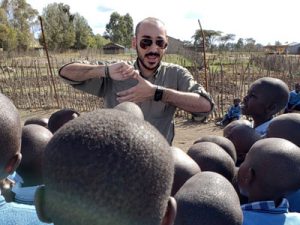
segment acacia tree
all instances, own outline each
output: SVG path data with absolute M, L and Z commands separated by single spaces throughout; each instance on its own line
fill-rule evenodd
M 46 6 L 43 10 L 42 15 L 44 19 L 44 29 L 45 33 L 46 41 L 48 45 L 49 49 L 62 51 L 71 48 L 75 43 L 75 32 L 73 22 L 75 16 L 70 13 L 70 8 L 67 4 L 59 3 L 53 3 Z M 42 39 L 40 35 L 40 43 L 42 43 Z
M 214 42 L 216 41 L 218 37 L 220 37 L 222 32 L 221 31 L 207 30 L 203 30 L 204 36 L 205 36 L 205 40 L 206 48 L 213 50 L 214 46 Z M 202 38 L 202 34 L 200 29 L 199 29 L 197 30 L 196 30 L 194 35 L 192 37 L 193 41 L 194 39 L 193 45 L 197 48 L 202 47 L 203 40 Z
M 118 12 L 113 12 L 110 17 L 110 20 L 108 24 L 106 24 L 106 30 L 104 34 L 104 36 L 108 37 L 112 42 L 121 44 L 127 47 L 131 47 L 131 40 L 133 36 L 133 20 L 131 16 L 127 13 L 125 16 L 121 16 Z
M 8 39 L 16 37 L 17 43 L 16 43 L 18 50 L 27 50 L 34 38 L 32 33 L 30 30 L 31 25 L 35 23 L 37 15 L 38 15 L 38 11 L 32 8 L 30 4 L 26 3 L 26 0 L 2 0 L 0 8 L 4 10 L 6 14 L 7 24 L 0 23 L 7 27 L 5 29 L 2 25 L 2 32 L 7 32 L 7 38 L 10 43 L 7 43 L 8 48 L 12 48 L 16 44 L 13 43 L 16 39 L 10 40 Z M 3 21 L 3 15 L 1 15 L 2 19 Z

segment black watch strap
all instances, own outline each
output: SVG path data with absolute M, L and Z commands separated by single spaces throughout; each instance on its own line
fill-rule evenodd
M 157 86 L 154 96 L 154 101 L 158 101 L 162 100 L 163 95 L 164 91 L 164 88 L 162 87 L 157 85 Z

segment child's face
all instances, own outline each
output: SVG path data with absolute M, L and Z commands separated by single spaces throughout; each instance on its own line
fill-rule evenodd
M 265 90 L 262 84 L 258 83 L 253 83 L 249 89 L 247 95 L 244 97 L 241 109 L 242 109 L 242 113 L 245 115 L 255 116 L 258 115 L 258 116 L 266 114 L 265 113 L 265 109 L 267 105 L 266 105 L 268 102 L 268 98 L 265 91 L 268 91 L 266 90 Z

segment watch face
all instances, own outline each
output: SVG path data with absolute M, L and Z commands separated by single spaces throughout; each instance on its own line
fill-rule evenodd
M 163 95 L 163 91 L 162 87 L 158 86 L 157 87 L 157 88 L 155 92 L 154 99 L 156 101 L 160 101 L 162 99 Z

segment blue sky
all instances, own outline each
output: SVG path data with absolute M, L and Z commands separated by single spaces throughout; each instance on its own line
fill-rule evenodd
M 300 31 L 299 27 L 300 17 L 300 0 L 197 0 L 186 0 L 182 1 L 172 0 L 151 0 L 146 1 L 130 0 L 62 0 L 58 1 L 52 0 L 28 0 L 26 1 L 42 15 L 42 9 L 52 2 L 69 4 L 72 13 L 78 12 L 82 16 L 86 18 L 94 33 L 104 34 L 105 26 L 109 21 L 111 13 L 115 11 L 122 15 L 129 13 L 133 19 L 134 26 L 141 20 L 149 16 L 157 17 L 166 23 L 168 35 L 183 40 L 190 40 L 197 29 L 199 29 L 198 18 L 201 22 L 202 28 L 205 29 L 221 31 L 225 34 L 231 33 L 236 35 L 236 40 L 239 38 L 254 38 L 256 42 L 264 45 L 269 44 L 273 44 L 277 41 L 284 43 L 300 42 Z

